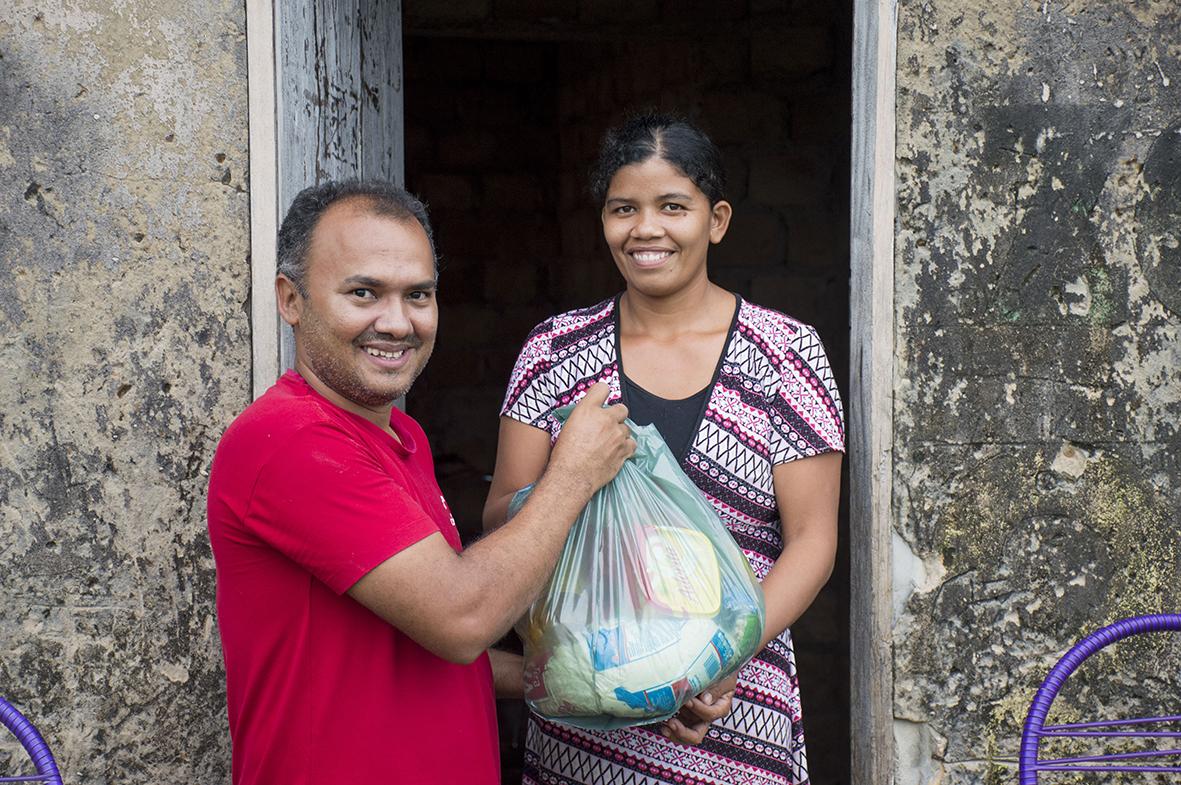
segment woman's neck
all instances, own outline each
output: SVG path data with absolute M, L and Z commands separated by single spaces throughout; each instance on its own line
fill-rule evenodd
M 724 330 L 729 324 L 735 301 L 731 293 L 712 283 L 706 278 L 669 296 L 655 297 L 646 295 L 629 286 L 621 298 L 620 326 L 623 332 L 638 335 L 646 335 L 656 339 L 671 338 L 690 332 L 710 332 L 720 324 Z

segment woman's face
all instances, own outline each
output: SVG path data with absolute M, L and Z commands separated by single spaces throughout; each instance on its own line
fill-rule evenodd
M 663 159 L 653 157 L 641 162 L 620 168 L 611 179 L 602 213 L 604 236 L 616 264 L 629 287 L 649 296 L 665 296 L 678 293 L 693 283 L 706 280 L 706 257 L 709 244 L 720 242 L 727 229 L 731 213 L 730 204 L 722 200 L 711 206 L 707 197 L 692 181 Z

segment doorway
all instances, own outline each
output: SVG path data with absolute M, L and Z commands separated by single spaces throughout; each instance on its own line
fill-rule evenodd
M 706 129 L 724 153 L 736 217 L 724 243 L 711 252 L 711 274 L 720 285 L 814 325 L 824 340 L 843 395 L 849 397 L 849 192 L 852 2 L 771 2 L 662 4 L 654 1 L 447 3 L 405 0 L 403 6 L 405 184 L 429 204 L 441 255 L 441 332 L 435 355 L 406 404 L 431 437 L 441 485 L 468 539 L 475 536 L 495 454 L 498 409 L 516 353 L 530 328 L 549 315 L 604 300 L 622 286 L 599 234 L 598 211 L 586 191 L 586 176 L 603 130 L 629 109 L 651 106 L 683 113 Z M 811 768 L 820 782 L 850 783 L 848 504 L 842 504 L 840 548 L 834 577 L 794 628 Z M 505 782 L 520 781 L 520 708 L 501 705 Z

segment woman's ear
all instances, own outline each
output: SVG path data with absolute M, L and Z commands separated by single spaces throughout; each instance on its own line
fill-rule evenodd
M 728 229 L 732 214 L 732 207 L 728 201 L 720 200 L 712 206 L 711 211 L 710 242 L 715 245 L 722 240 Z

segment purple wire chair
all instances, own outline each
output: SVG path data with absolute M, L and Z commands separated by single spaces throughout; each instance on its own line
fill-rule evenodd
M 56 763 L 48 746 L 32 723 L 5 699 L 0 696 L 0 721 L 18 740 L 34 764 L 37 773 L 32 775 L 0 777 L 0 783 L 27 782 L 42 782 L 51 785 L 63 785 Z
M 1133 635 L 1152 632 L 1181 632 L 1181 614 L 1160 614 L 1123 619 L 1092 633 L 1080 641 L 1051 669 L 1034 697 L 1023 729 L 1019 759 L 1019 785 L 1038 785 L 1039 772 L 1136 772 L 1181 773 L 1181 750 L 1174 741 L 1172 749 L 1143 750 L 1099 755 L 1078 756 L 1039 760 L 1039 745 L 1042 739 L 1063 737 L 1104 738 L 1181 739 L 1181 715 L 1087 722 L 1046 726 L 1045 719 L 1062 684 L 1087 658 L 1106 646 Z

